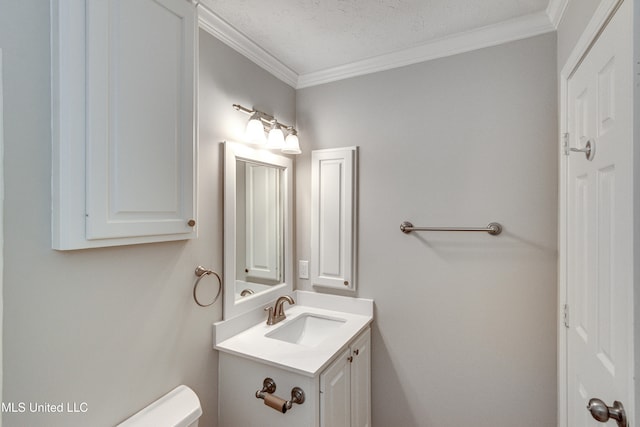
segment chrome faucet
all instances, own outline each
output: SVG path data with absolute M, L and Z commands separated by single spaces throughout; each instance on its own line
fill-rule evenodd
M 285 319 L 286 317 L 283 306 L 285 301 L 292 305 L 296 303 L 291 296 L 285 295 L 278 298 L 275 303 L 274 307 L 266 307 L 264 310 L 268 312 L 267 325 L 273 325 Z

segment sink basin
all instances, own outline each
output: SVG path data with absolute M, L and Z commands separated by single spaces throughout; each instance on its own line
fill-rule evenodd
M 266 334 L 266 337 L 304 346 L 315 346 L 330 336 L 341 326 L 347 321 L 344 319 L 321 316 L 313 314 L 302 314 L 291 321 Z

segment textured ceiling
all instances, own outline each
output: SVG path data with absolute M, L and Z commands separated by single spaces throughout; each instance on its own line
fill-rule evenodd
M 532 14 L 545 11 L 550 0 L 268 0 L 207 0 L 206 4 L 217 15 L 299 75 L 321 71 L 425 44 L 437 39 Z

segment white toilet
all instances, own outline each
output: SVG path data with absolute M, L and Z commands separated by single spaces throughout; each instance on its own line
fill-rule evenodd
M 180 385 L 162 397 L 141 410 L 115 427 L 198 427 L 198 421 L 202 414 L 200 402 L 194 391 L 185 385 Z

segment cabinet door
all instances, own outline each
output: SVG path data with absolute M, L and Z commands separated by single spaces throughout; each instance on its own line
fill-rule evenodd
M 368 329 L 358 337 L 350 347 L 352 359 L 351 370 L 351 381 L 352 427 L 371 427 L 371 405 L 370 401 L 371 391 L 371 347 L 370 329 Z
M 87 95 L 86 236 L 88 240 L 125 237 L 193 233 L 188 221 L 195 218 L 195 173 L 194 169 L 195 145 L 194 109 L 196 25 L 194 5 L 184 0 L 86 0 Z
M 357 208 L 356 203 L 357 147 L 335 149 L 319 150 L 312 151 L 312 212 L 311 235 L 312 281 L 313 285 L 343 289 L 355 291 L 356 287 L 355 269 L 356 251 L 356 218 Z
M 320 427 L 350 427 L 351 423 L 351 401 L 350 354 L 351 350 L 346 350 L 320 375 Z

